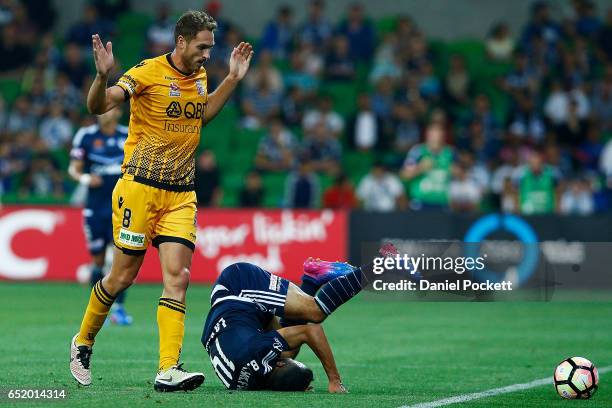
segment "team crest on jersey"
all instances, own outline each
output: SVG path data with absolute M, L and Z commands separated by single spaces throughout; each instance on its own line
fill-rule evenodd
M 176 83 L 172 82 L 169 85 L 169 96 L 172 97 L 180 97 L 181 95 L 180 89 L 178 85 Z
M 201 80 L 196 80 L 195 82 L 197 90 L 198 95 L 203 96 L 205 96 L 206 92 L 206 91 L 203 84 L 202 84 Z

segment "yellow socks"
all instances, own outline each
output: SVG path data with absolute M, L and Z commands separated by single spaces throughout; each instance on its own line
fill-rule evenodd
M 86 345 L 91 347 L 94 343 L 95 337 L 102 326 L 115 299 L 116 298 L 112 296 L 103 288 L 101 279 L 93 286 L 88 305 L 85 312 L 80 329 L 79 335 L 76 340 L 77 345 Z
M 185 304 L 169 298 L 160 298 L 157 311 L 157 319 L 159 331 L 160 343 L 160 351 L 159 370 L 163 371 L 174 365 L 178 364 L 179 357 L 181 351 L 184 334 Z

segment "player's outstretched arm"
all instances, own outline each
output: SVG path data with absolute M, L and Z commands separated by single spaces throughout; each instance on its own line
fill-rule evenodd
M 243 79 L 249 69 L 250 63 L 254 53 L 251 44 L 246 42 L 241 42 L 238 46 L 234 48 L 231 54 L 229 64 L 229 73 L 213 93 L 209 95 L 207 106 L 204 119 L 206 123 L 210 122 L 220 111 L 237 85 L 239 81 Z
M 107 42 L 106 46 L 104 46 L 98 34 L 92 35 L 92 43 L 93 53 L 96 70 L 96 76 L 90 88 L 87 98 L 87 107 L 89 112 L 95 114 L 102 114 L 122 103 L 125 98 L 125 93 L 120 87 L 116 86 L 107 89 L 108 76 L 114 64 L 114 59 L 111 42 Z
M 331 393 L 346 393 L 347 391 L 342 383 L 331 348 L 321 325 L 317 324 L 309 324 L 307 325 L 300 325 L 283 328 L 278 330 L 279 334 L 285 339 L 291 349 L 299 348 L 302 344 L 306 344 L 310 347 L 321 362 L 328 378 L 328 391 Z

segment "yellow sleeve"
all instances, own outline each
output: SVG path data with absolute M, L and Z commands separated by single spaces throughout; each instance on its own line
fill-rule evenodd
M 125 93 L 126 100 L 133 96 L 141 93 L 148 85 L 148 77 L 147 73 L 149 70 L 150 61 L 144 60 L 130 69 L 121 76 L 117 82 L 116 85 L 123 89 Z

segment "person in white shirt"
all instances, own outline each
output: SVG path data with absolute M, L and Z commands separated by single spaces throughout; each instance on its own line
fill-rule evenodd
M 357 195 L 361 202 L 364 209 L 368 211 L 383 212 L 389 212 L 406 208 L 406 198 L 403 186 L 398 176 L 387 171 L 385 167 L 382 163 L 377 162 L 373 166 L 369 174 L 364 177 L 359 184 L 357 190 Z

